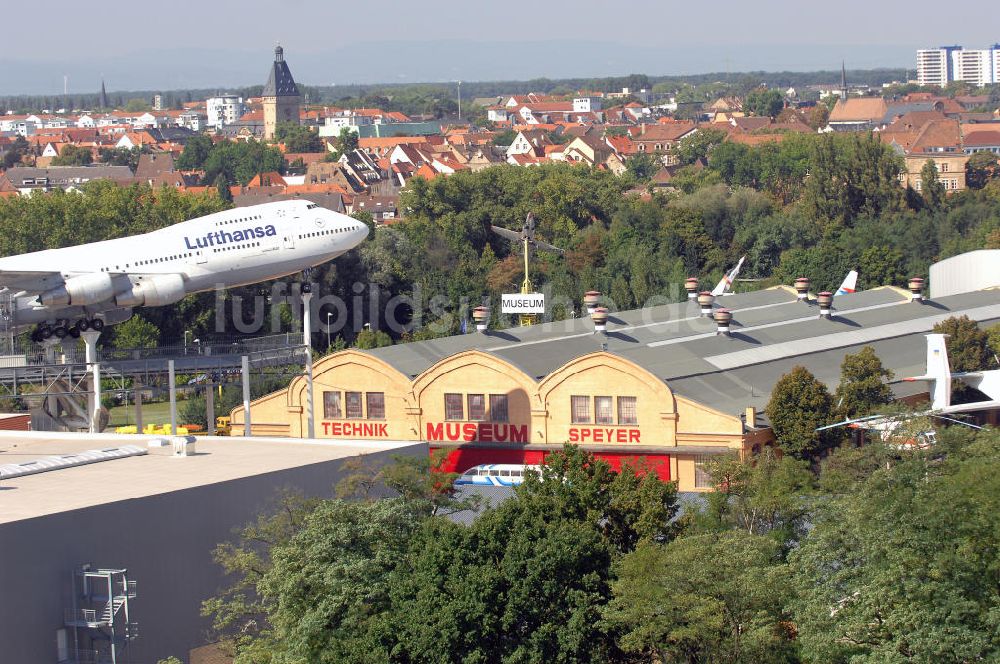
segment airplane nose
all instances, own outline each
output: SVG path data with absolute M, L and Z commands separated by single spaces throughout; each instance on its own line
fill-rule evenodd
M 357 231 L 356 230 L 358 242 L 365 240 L 370 232 L 369 227 L 363 223 L 359 223 Z

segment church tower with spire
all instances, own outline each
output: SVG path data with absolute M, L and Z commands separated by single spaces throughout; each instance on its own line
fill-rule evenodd
M 102 109 L 106 109 L 109 107 L 104 78 L 102 76 L 101 83 L 101 87 L 99 97 L 99 107 Z
M 284 59 L 282 46 L 278 45 L 275 49 L 275 59 L 269 73 L 269 77 L 263 89 L 264 139 L 268 140 L 273 139 L 277 125 L 284 122 L 300 123 L 299 113 L 301 97 L 287 64 Z
M 842 60 L 841 94 L 841 99 L 846 100 L 848 95 L 848 86 L 846 76 L 846 62 Z

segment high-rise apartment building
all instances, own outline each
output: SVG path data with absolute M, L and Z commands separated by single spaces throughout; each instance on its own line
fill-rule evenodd
M 963 81 L 978 87 L 1000 83 L 1000 42 L 987 49 L 965 49 L 959 45 L 945 46 L 934 49 L 922 49 L 917 51 L 917 80 L 920 85 L 944 86 L 953 81 Z

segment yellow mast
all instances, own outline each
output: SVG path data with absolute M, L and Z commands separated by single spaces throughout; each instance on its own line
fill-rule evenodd
M 521 290 L 521 294 L 531 294 L 533 291 L 533 285 L 530 279 L 529 264 L 529 241 L 527 235 L 522 239 L 524 268 L 524 278 Z M 519 324 L 522 326 L 529 326 L 537 323 L 537 314 L 519 314 Z

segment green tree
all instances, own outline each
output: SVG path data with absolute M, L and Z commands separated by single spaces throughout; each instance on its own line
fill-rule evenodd
M 220 172 L 217 176 L 212 186 L 216 189 L 218 195 L 221 200 L 227 203 L 232 203 L 233 199 L 232 192 L 229 184 L 227 181 L 224 173 Z
M 804 534 L 810 504 L 809 497 L 812 491 L 813 477 L 807 464 L 790 456 L 779 456 L 770 447 L 745 460 L 733 455 L 721 455 L 708 462 L 705 469 L 711 479 L 713 491 L 707 494 L 704 511 L 691 511 L 688 519 L 696 529 L 714 531 L 736 529 L 773 539 L 783 553 L 789 551 Z
M 998 157 L 990 152 L 980 151 L 970 156 L 966 164 L 966 184 L 971 189 L 982 189 L 991 180 L 1000 177 L 1000 166 L 998 166 Z
M 829 423 L 833 407 L 830 395 L 825 385 L 816 379 L 811 372 L 801 366 L 797 366 L 778 380 L 773 389 L 766 411 L 779 445 L 784 452 L 801 459 L 816 459 L 831 446 L 833 436 L 826 432 L 816 432 L 817 428 Z
M 988 334 L 978 326 L 977 322 L 964 315 L 959 317 L 951 317 L 934 325 L 933 332 L 948 335 L 946 342 L 949 364 L 953 372 L 962 372 L 979 371 L 985 369 L 993 359 L 990 351 Z
M 707 128 L 698 130 L 681 139 L 676 151 L 677 157 L 682 164 L 689 165 L 701 160 L 707 163 L 712 150 L 718 145 L 725 141 L 728 135 L 724 130 Z
M 147 146 L 136 146 L 132 148 L 100 148 L 98 154 L 98 160 L 109 165 L 124 166 L 128 166 L 134 173 L 141 155 L 151 153 L 151 149 Z
M 333 142 L 333 150 L 326 156 L 326 160 L 331 161 L 339 161 L 343 155 L 352 152 L 358 148 L 359 134 L 347 127 L 343 127 Z
M 661 162 L 657 156 L 649 153 L 640 153 L 630 157 L 626 163 L 628 173 L 638 182 L 648 182 L 661 166 Z
M 270 172 L 284 172 L 285 162 L 281 152 L 276 148 L 257 141 L 224 141 L 215 145 L 203 165 L 205 173 L 203 183 L 210 185 L 214 183 L 221 173 L 228 183 L 245 185 L 258 174 Z
M 871 346 L 866 346 L 856 354 L 846 354 L 841 365 L 841 378 L 834 395 L 838 417 L 845 419 L 857 418 L 875 413 L 893 401 L 892 391 L 887 382 L 893 378 L 893 373 L 885 368 Z
M 865 288 L 874 288 L 885 285 L 898 285 L 904 283 L 906 279 L 906 261 L 903 252 L 898 249 L 882 245 L 867 247 L 861 254 L 859 265 L 859 272 Z
M 2 160 L 0 160 L 0 167 L 4 170 L 8 169 L 20 163 L 23 157 L 29 154 L 30 150 L 30 146 L 26 139 L 21 136 L 17 136 L 14 141 L 6 150 L 2 155 Z
M 151 106 L 147 99 L 133 98 L 127 101 L 124 110 L 131 113 L 139 112 L 143 112 L 151 110 Z
M 938 170 L 934 161 L 929 158 L 921 169 L 921 193 L 926 205 L 933 210 L 939 209 L 944 203 L 946 192 L 944 186 L 940 181 L 938 177 Z
M 213 149 L 213 143 L 211 138 L 203 134 L 199 134 L 188 139 L 181 154 L 176 161 L 176 167 L 180 170 L 201 170 Z
M 361 349 L 370 349 L 388 346 L 393 344 L 392 338 L 383 330 L 364 329 L 358 333 L 355 339 L 355 347 Z
M 995 556 L 1000 545 L 1000 475 L 995 470 L 1000 462 L 1000 436 L 994 431 L 974 435 L 956 428 L 941 432 L 934 450 L 911 451 L 891 465 L 877 467 L 853 490 L 819 503 L 810 534 L 789 558 L 797 592 L 791 605 L 805 661 L 820 662 L 955 662 L 993 661 L 1000 658 L 1000 617 L 994 608 L 1000 603 L 1000 579 Z
M 754 115 L 764 117 L 774 117 L 778 115 L 784 107 L 784 98 L 782 94 L 779 90 L 771 89 L 758 89 L 749 93 L 746 97 L 744 103 L 744 108 Z
M 308 127 L 290 122 L 283 122 L 276 125 L 274 138 L 276 143 L 284 143 L 289 153 L 320 153 L 325 151 L 324 143 L 321 137 L 314 131 Z
M 646 544 L 624 558 L 618 568 L 618 577 L 613 583 L 614 597 L 604 612 L 607 621 L 622 632 L 620 642 L 623 649 L 654 662 L 782 663 L 797 661 L 793 633 L 782 607 L 789 590 L 787 575 L 781 564 L 777 544 L 770 539 L 736 530 L 682 537 L 666 545 Z
M 142 317 L 134 314 L 130 319 L 123 323 L 114 327 L 114 345 L 119 348 L 131 349 L 136 348 L 153 348 L 157 346 L 160 340 L 159 330 L 151 323 Z
M 83 166 L 90 165 L 93 161 L 93 153 L 89 148 L 77 146 L 72 144 L 66 144 L 62 149 L 59 155 L 53 158 L 51 162 L 52 166 Z

